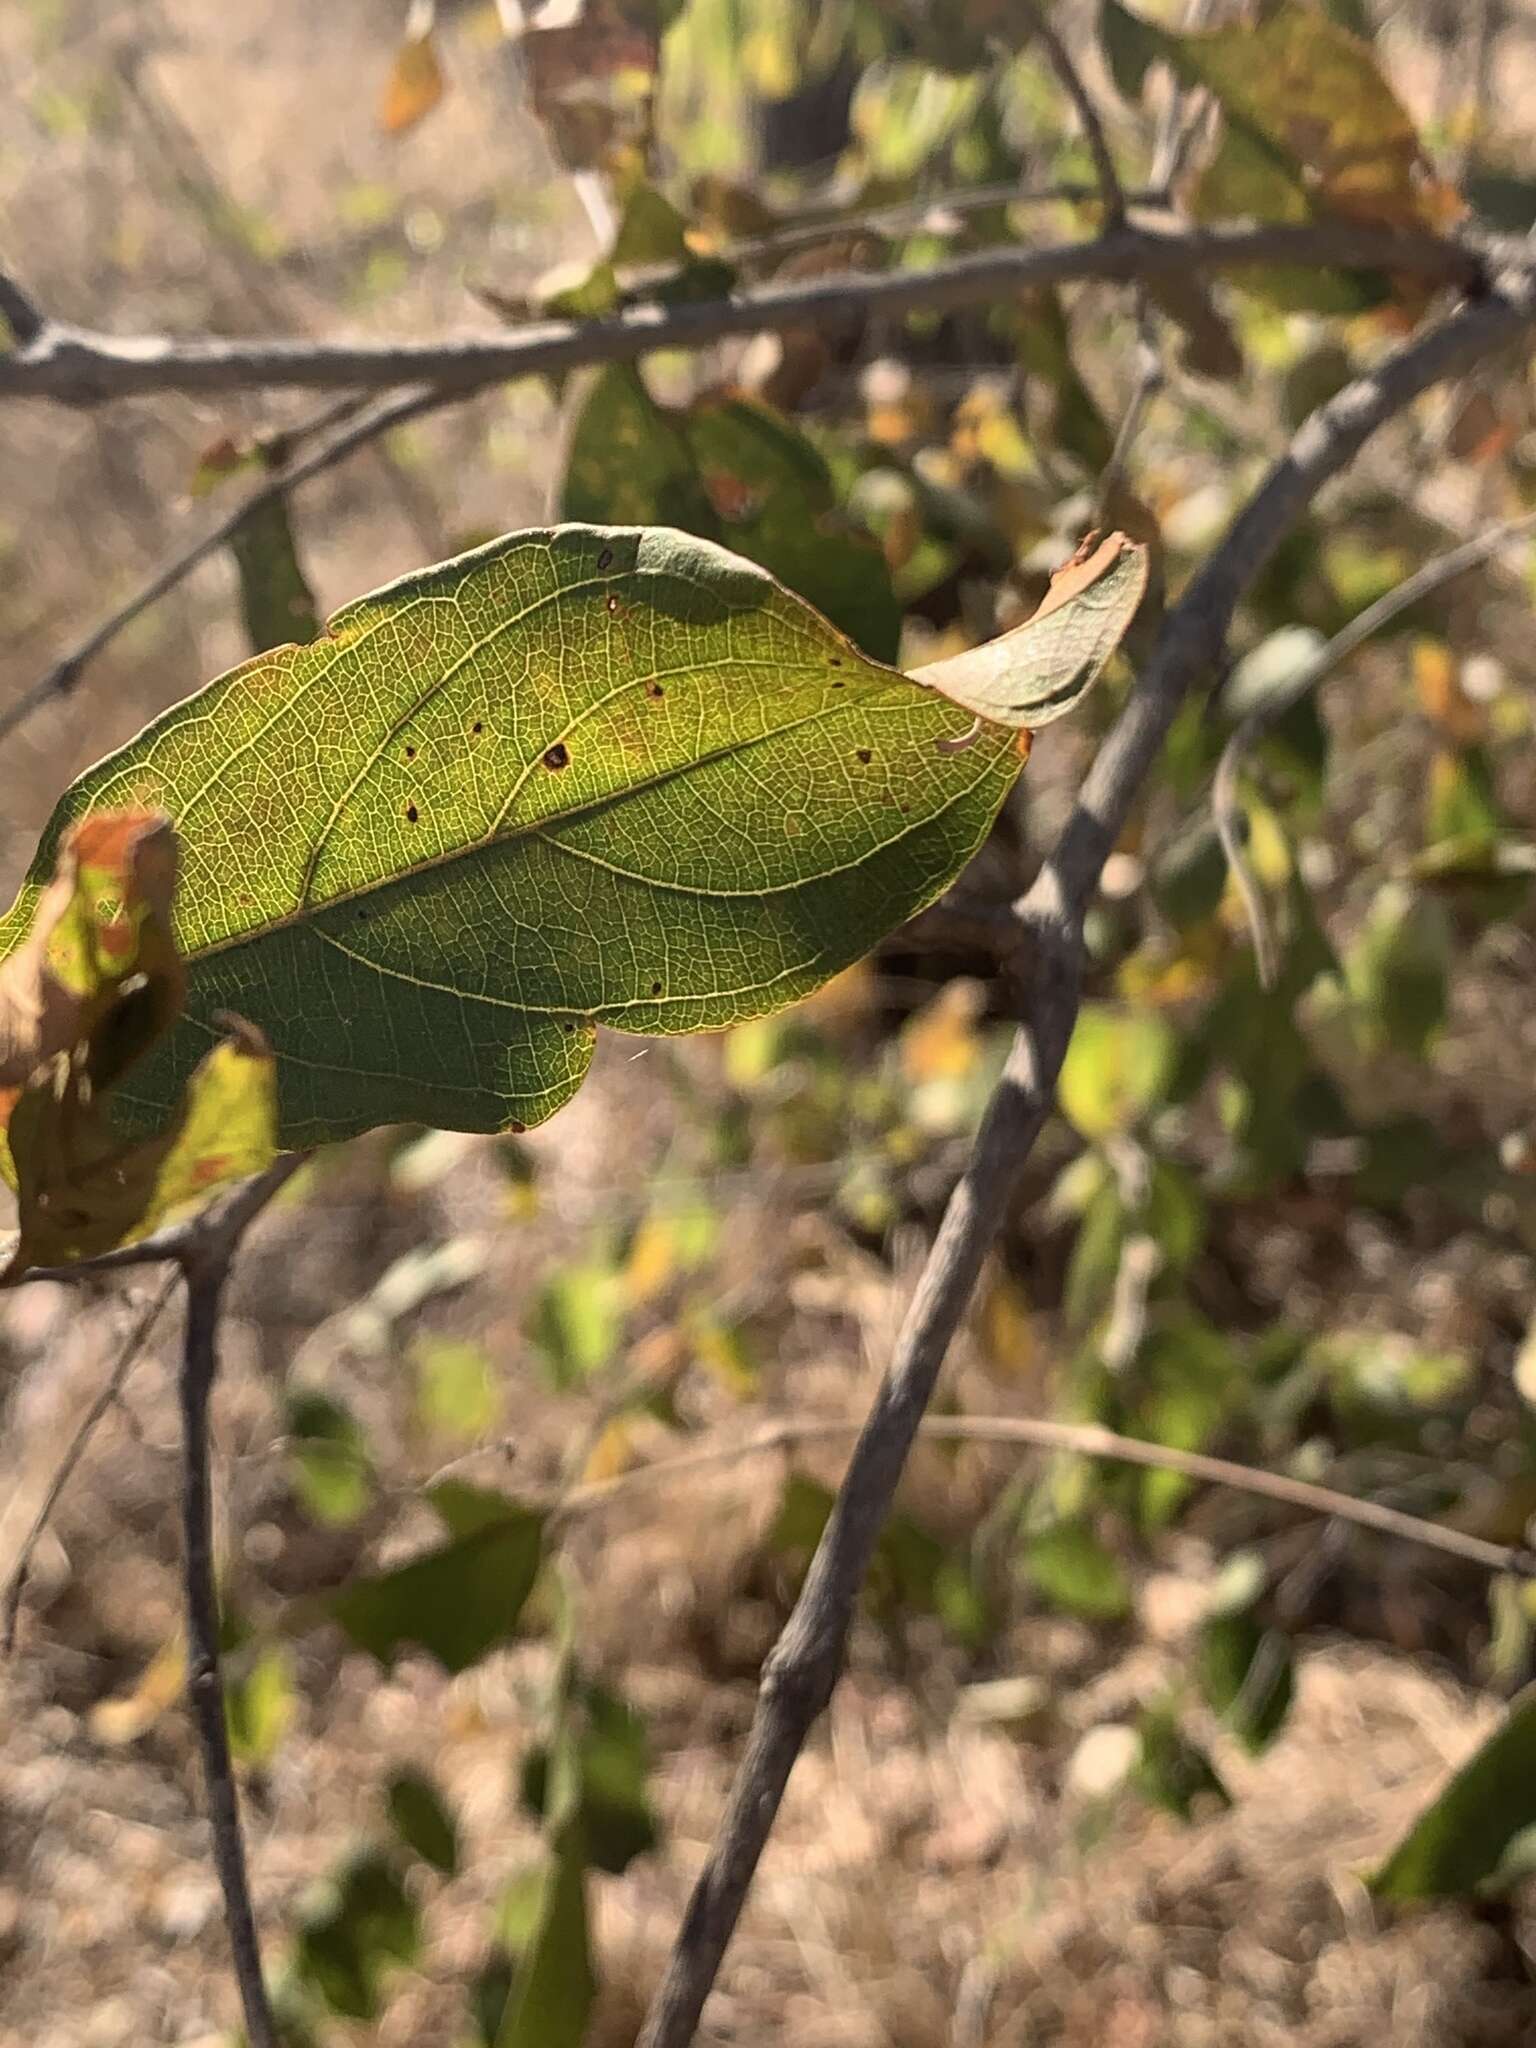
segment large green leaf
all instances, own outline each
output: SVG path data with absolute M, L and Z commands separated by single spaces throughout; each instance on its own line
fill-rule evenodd
M 1505 1720 L 1461 1768 L 1369 1882 L 1378 1897 L 1399 1900 L 1470 1894 L 1496 1877 L 1518 1837 L 1536 1826 L 1536 1689 L 1523 1691 L 1511 1705 Z
M 186 1017 L 118 1092 L 132 1119 L 161 1119 L 226 1010 L 254 1020 L 278 1052 L 282 1141 L 304 1145 L 407 1119 L 467 1130 L 529 1125 L 551 1115 L 581 1084 L 599 1022 L 643 1034 L 721 1028 L 793 1001 L 857 958 L 945 887 L 984 836 L 1019 767 L 1013 732 L 985 723 L 959 751 L 941 748 L 973 731 L 970 715 L 940 693 L 870 661 L 761 571 L 709 543 L 668 531 L 568 527 L 511 536 L 350 604 L 315 643 L 258 656 L 170 710 L 69 789 L 54 814 L 15 907 L 0 924 L 0 952 L 21 943 L 66 827 L 87 812 L 134 801 L 163 808 L 179 828 L 183 876 L 174 916 L 187 967 Z

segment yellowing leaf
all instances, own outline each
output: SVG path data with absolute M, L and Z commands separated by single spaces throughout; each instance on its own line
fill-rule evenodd
M 903 1074 L 912 1084 L 962 1079 L 974 1071 L 982 1051 L 976 1028 L 986 1008 L 987 991 L 982 983 L 959 976 L 944 985 L 937 995 L 907 1023 L 900 1036 L 900 1055 Z
M 378 116 L 380 128 L 388 135 L 403 134 L 422 120 L 443 98 L 445 83 L 431 33 L 429 29 L 420 35 L 408 37 L 399 47 L 386 84 Z
M 125 1141 L 109 1120 L 82 1060 L 60 1053 L 29 1082 L 12 1109 L 7 1135 L 17 1185 L 19 1237 L 0 1285 L 14 1283 L 31 1267 L 72 1264 L 143 1237 L 228 1182 L 262 1170 L 277 1154 L 275 1068 L 270 1052 L 251 1028 L 236 1021 L 238 1034 L 214 1048 L 193 1072 L 167 1129 L 148 1139 Z
M 1082 1007 L 1058 1082 L 1061 1107 L 1084 1137 L 1099 1139 L 1129 1128 L 1158 1102 L 1171 1072 L 1176 1049 L 1173 1030 L 1159 1014 L 1145 1011 L 1135 1012 L 1088 1003 Z
M 118 1746 L 137 1740 L 158 1718 L 180 1700 L 186 1681 L 186 1658 L 183 1640 L 179 1632 L 158 1651 L 133 1687 L 127 1693 L 96 1702 L 87 1716 L 88 1733 L 99 1743 Z
M 110 1082 L 174 1016 L 182 995 L 181 968 L 169 930 L 176 869 L 176 840 L 164 815 L 143 809 L 100 813 L 71 828 L 60 840 L 55 875 L 37 899 L 28 932 L 0 967 L 0 1114 L 39 1065 L 87 1044 L 91 1077 L 100 1086 Z

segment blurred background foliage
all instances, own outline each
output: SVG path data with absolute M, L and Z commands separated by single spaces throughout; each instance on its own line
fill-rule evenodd
M 813 329 L 483 395 L 255 519 L 14 742 L 3 843 L 14 874 L 65 775 L 244 649 L 310 636 L 327 608 L 398 569 L 545 516 L 683 525 L 761 562 L 876 656 L 915 666 L 1017 622 L 1088 527 L 1118 524 L 1155 548 L 1154 596 L 1098 703 L 1045 740 L 961 890 L 809 1004 L 700 1045 L 608 1046 L 588 1097 L 525 1140 L 401 1130 L 318 1161 L 284 1204 L 235 1301 L 243 1336 L 221 1432 L 231 1713 L 290 2038 L 548 2048 L 631 2041 L 771 1644 L 824 1523 L 847 1442 L 1004 1056 L 1010 1003 L 990 915 L 1028 884 L 1157 619 L 1299 422 L 1427 310 L 1405 278 L 1250 271 L 1225 283 L 1039 290 L 982 309 L 870 318 L 851 296 Z M 740 1942 L 711 2039 L 861 2043 L 1517 2041 L 1536 2023 L 1521 1886 L 1536 1818 L 1536 1708 L 1496 1709 L 1533 1675 L 1532 1583 L 1148 1469 L 942 1434 L 944 1422 L 1043 1414 L 1277 1470 L 1517 1547 L 1536 1508 L 1531 544 L 1518 536 L 1335 662 L 1331 639 L 1437 552 L 1536 506 L 1529 366 L 1510 361 L 1433 396 L 1381 437 L 1293 535 L 1245 606 L 1216 698 L 1187 707 L 1089 921 L 1089 990 L 1059 1092 L 868 1587 L 849 1686 Z M 1097 229 L 1098 173 L 1037 17 L 1078 56 L 1131 202 L 1156 219 L 1532 225 L 1536 10 L 1515 3 L 1019 6 L 1008 0 L 588 0 L 585 6 L 339 4 L 216 23 L 190 5 L 20 0 L 0 27 L 8 254 L 51 310 L 105 327 L 395 333 L 716 298 L 740 285 L 896 270 Z M 19 2043 L 198 2038 L 228 2012 L 194 1964 L 218 1939 L 196 1885 L 160 1448 L 168 1404 L 143 1372 L 35 1560 L 0 1807 L 39 1825 L 0 1848 L 0 1945 Z M 175 542 L 188 505 L 292 459 L 317 417 L 258 400 L 15 415 L 0 498 L 0 606 L 14 691 Z M 0 1531 L 7 1569 L 114 1326 L 32 1298 L 8 1309 L 2 1342 L 16 1482 Z M 143 1828 L 161 1828 L 138 1903 L 79 1902 L 81 1860 L 105 1883 Z M 1211 817 L 1217 761 L 1247 720 L 1231 822 L 1252 874 L 1244 896 Z M 1472 1901 L 1372 1923 L 1357 1877 L 1376 1868 L 1385 1899 Z

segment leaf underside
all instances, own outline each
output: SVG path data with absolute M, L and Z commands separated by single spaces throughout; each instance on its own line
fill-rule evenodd
M 119 1115 L 144 1124 L 163 1117 L 228 1010 L 257 1024 L 279 1055 L 280 1141 L 305 1146 L 403 1119 L 474 1131 L 531 1125 L 551 1115 L 581 1085 L 599 1023 L 646 1035 L 722 1028 L 802 997 L 938 894 L 980 843 L 1020 766 L 1012 731 L 989 724 L 960 752 L 941 750 L 970 730 L 964 708 L 867 658 L 767 575 L 715 545 L 668 530 L 569 526 L 511 536 L 353 602 L 315 643 L 261 654 L 171 709 L 65 792 L 0 937 L 0 955 L 22 941 L 64 829 L 89 811 L 132 804 L 162 808 L 176 822 L 183 859 L 175 925 L 187 968 L 187 1010 L 166 1044 L 118 1088 Z

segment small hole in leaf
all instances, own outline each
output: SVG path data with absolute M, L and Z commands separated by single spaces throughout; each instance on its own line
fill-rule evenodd
M 662 993 L 663 985 L 661 981 L 657 980 L 652 982 L 650 992 L 653 997 L 659 996 Z
M 415 824 L 419 818 L 419 812 L 417 806 L 413 801 L 405 806 L 405 815 L 408 822 Z
M 868 748 L 858 748 L 856 752 L 856 757 L 859 762 L 866 765 L 870 763 L 873 757 L 872 750 Z
M 611 566 L 613 559 L 613 550 L 605 546 L 600 553 L 597 562 L 598 571 L 605 571 Z
M 561 771 L 569 764 L 570 757 L 568 747 L 562 742 L 557 742 L 546 750 L 543 756 L 543 764 L 549 771 Z
M 620 607 L 620 601 L 616 594 L 609 592 L 606 601 L 606 609 L 610 615 L 618 613 Z

